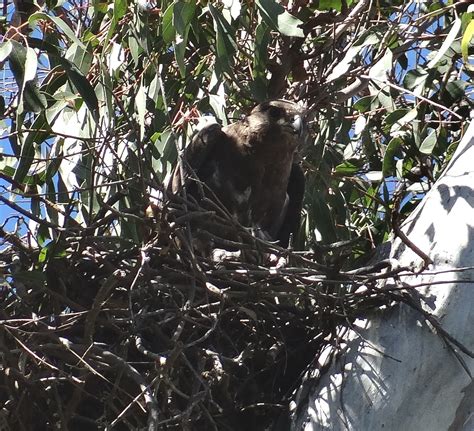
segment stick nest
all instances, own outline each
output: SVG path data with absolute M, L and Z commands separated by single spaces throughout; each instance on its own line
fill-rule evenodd
M 292 413 L 289 407 L 308 369 L 317 370 L 325 365 L 319 360 L 323 351 L 337 352 L 341 333 L 355 318 L 364 316 L 367 311 L 393 301 L 395 292 L 377 287 L 383 265 L 346 273 L 316 263 L 309 254 L 291 252 L 252 237 L 245 231 L 229 223 L 229 229 L 238 229 L 243 248 L 254 251 L 254 257 L 216 262 L 197 255 L 190 242 L 189 219 L 201 217 L 199 208 L 161 218 L 147 242 L 142 248 L 120 237 L 87 235 L 66 231 L 59 234 L 57 240 L 41 251 L 2 231 L 7 246 L 0 254 L 5 274 L 1 295 L 0 358 L 0 430 L 85 429 L 141 429 L 238 430 L 289 429 Z M 271 254 L 285 257 L 287 265 L 278 269 L 261 264 Z

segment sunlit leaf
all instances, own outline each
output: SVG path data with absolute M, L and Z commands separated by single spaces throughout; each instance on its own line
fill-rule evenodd
M 42 12 L 36 12 L 30 16 L 28 21 L 31 26 L 34 26 L 38 20 L 44 20 L 49 21 L 53 23 L 60 29 L 61 29 L 71 42 L 78 44 L 82 49 L 86 50 L 85 46 L 74 33 L 72 29 L 67 25 L 65 21 L 58 17 L 46 14 Z
M 256 0 L 256 3 L 259 9 L 263 19 L 269 26 L 283 35 L 297 37 L 304 37 L 304 33 L 300 26 L 304 23 L 286 11 L 285 8 L 275 1 L 273 0 Z
M 9 57 L 10 67 L 20 89 L 21 99 L 20 113 L 24 110 L 34 112 L 41 112 L 46 106 L 46 99 L 44 95 L 40 93 L 39 89 L 36 83 L 36 65 L 37 67 L 36 55 L 31 48 L 26 48 L 21 44 L 15 41 L 11 41 L 11 51 Z
M 26 82 L 31 81 L 36 79 L 37 67 L 38 61 L 37 63 L 37 58 L 36 54 L 32 48 L 28 47 L 26 50 L 26 57 L 24 77 L 24 81 Z
M 435 67 L 445 54 L 452 45 L 458 34 L 461 28 L 462 23 L 461 19 L 456 19 L 453 24 L 447 36 L 439 50 L 434 57 L 428 64 L 428 68 L 432 68 Z
M 334 174 L 336 175 L 349 176 L 356 174 L 360 169 L 363 165 L 363 161 L 362 160 L 354 159 L 350 159 L 341 164 L 337 165 L 334 170 Z
M 362 132 L 365 128 L 367 124 L 367 118 L 362 115 L 358 117 L 354 124 L 354 131 L 355 135 L 358 135 L 362 133 Z
M 341 10 L 342 0 L 320 0 L 318 9 L 321 10 L 329 10 L 333 9 L 339 11 Z
M 228 10 L 232 19 L 236 20 L 240 16 L 241 10 L 241 5 L 240 0 L 223 0 L 224 7 Z
M 468 54 L 469 47 L 470 43 L 474 36 L 474 20 L 471 20 L 466 29 L 464 32 L 461 43 L 461 50 L 463 58 L 465 64 L 470 70 L 474 70 L 474 66 L 473 65 L 469 63 Z
M 418 115 L 418 111 L 417 108 L 413 108 L 407 112 L 393 123 L 392 127 L 390 129 L 390 133 L 393 133 L 392 134 L 396 132 L 406 125 L 411 123 L 412 121 L 416 119 Z M 401 114 L 403 111 L 399 113 Z
M 217 61 L 221 68 L 230 72 L 233 61 L 233 55 L 237 48 L 233 35 L 234 32 L 222 15 L 219 10 L 218 10 L 211 5 L 208 6 L 214 20 L 214 26 L 216 33 L 217 41 L 216 45 L 217 55 Z
M 128 4 L 127 0 L 114 0 L 112 4 L 113 4 L 113 15 L 107 35 L 106 41 L 107 40 L 108 42 L 112 36 L 113 35 L 117 25 L 122 17 L 124 16 L 127 10 Z
M 176 30 L 174 26 L 173 18 L 174 12 L 174 1 L 165 11 L 163 15 L 162 22 L 162 35 L 163 39 L 166 44 L 171 44 L 175 39 Z
M 373 79 L 378 83 L 383 83 L 387 81 L 388 75 L 392 67 L 393 55 L 391 50 L 387 50 L 384 55 L 375 65 L 371 67 L 369 73 L 369 77 Z
M 5 61 L 7 59 L 11 52 L 13 47 L 11 42 L 9 41 L 4 42 L 0 43 L 0 61 L 1 63 Z
M 373 104 L 377 99 L 375 96 L 364 96 L 359 99 L 354 103 L 353 107 L 358 111 L 363 113 L 368 111 L 372 109 L 374 109 Z
M 437 134 L 436 130 L 432 130 L 428 135 L 423 141 L 420 146 L 419 150 L 421 153 L 429 155 L 432 154 L 434 148 L 437 143 Z
M 97 116 L 98 106 L 98 100 L 94 89 L 87 78 L 86 78 L 74 64 L 64 58 L 58 58 L 59 63 L 62 65 L 69 79 L 81 96 L 89 109 L 95 116 Z
M 343 59 L 336 65 L 331 73 L 328 77 L 328 81 L 334 80 L 340 77 L 348 71 L 352 62 L 356 59 L 357 56 L 364 47 L 377 44 L 380 40 L 380 38 L 376 31 L 377 30 L 369 30 L 355 41 L 353 45 L 348 49 Z
M 144 87 L 142 83 L 138 89 L 137 96 L 136 94 L 135 101 L 136 109 L 138 117 L 138 122 L 140 126 L 140 139 L 142 138 L 144 133 L 145 127 L 146 102 L 146 92 Z

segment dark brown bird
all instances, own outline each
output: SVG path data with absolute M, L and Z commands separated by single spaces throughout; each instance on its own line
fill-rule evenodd
M 288 246 L 290 235 L 295 235 L 299 226 L 305 182 L 303 172 L 295 156 L 305 137 L 304 113 L 300 107 L 294 103 L 282 100 L 274 100 L 257 105 L 245 119 L 223 127 L 217 124 L 212 124 L 200 130 L 184 151 L 183 164 L 186 179 L 182 181 L 180 169 L 176 169 L 172 177 L 171 188 L 172 193 L 178 193 L 185 183 L 187 193 L 199 201 L 202 190 L 211 200 L 214 194 L 234 218 L 242 225 L 252 229 L 256 236 L 277 242 L 284 247 Z

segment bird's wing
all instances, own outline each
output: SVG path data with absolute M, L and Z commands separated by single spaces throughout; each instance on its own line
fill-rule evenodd
M 197 176 L 201 181 L 205 181 L 209 175 L 212 175 L 212 165 L 211 160 L 215 151 L 216 145 L 226 140 L 227 138 L 220 125 L 215 123 L 205 127 L 198 132 L 184 151 L 182 168 L 179 163 L 175 168 L 172 176 L 170 189 L 172 193 L 176 193 L 180 191 L 183 185 L 188 183 L 189 177 Z M 183 182 L 181 175 L 183 171 L 185 173 Z
M 288 183 L 287 192 L 288 200 L 285 213 L 276 239 L 278 240 L 280 246 L 284 247 L 288 247 L 291 234 L 296 235 L 299 229 L 305 186 L 305 179 L 302 167 L 298 163 L 293 163 Z

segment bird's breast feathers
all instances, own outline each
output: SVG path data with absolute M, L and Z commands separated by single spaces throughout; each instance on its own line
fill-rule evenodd
M 287 191 L 297 149 L 303 139 L 304 124 L 302 111 L 296 104 L 281 100 L 258 104 L 246 118 L 222 128 L 215 124 L 206 127 L 198 133 L 185 154 L 185 158 L 200 181 L 205 183 L 212 193 L 241 224 L 251 227 L 261 228 L 271 236 L 276 238 L 276 232 L 285 217 L 289 199 Z

